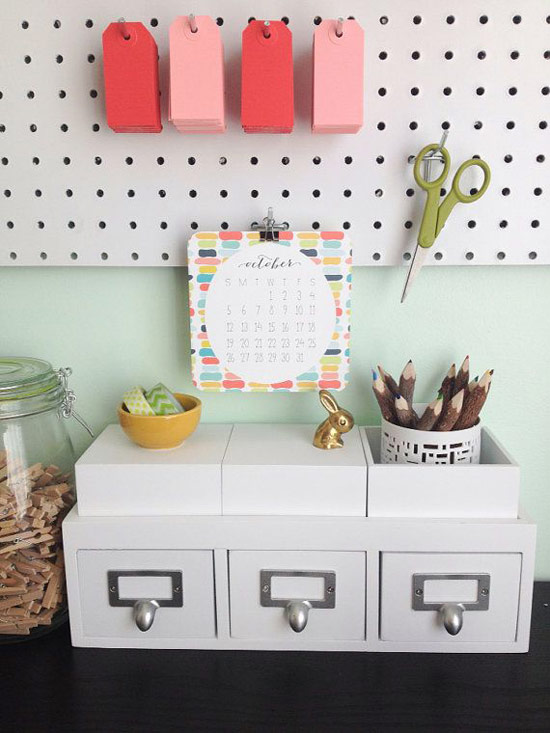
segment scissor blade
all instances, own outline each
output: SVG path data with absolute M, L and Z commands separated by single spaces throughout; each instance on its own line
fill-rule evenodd
M 410 265 L 407 277 L 401 299 L 401 303 L 403 303 L 407 296 L 411 288 L 413 283 L 424 263 L 425 257 L 426 259 L 428 249 L 424 247 L 420 247 L 417 243 L 414 255 Z

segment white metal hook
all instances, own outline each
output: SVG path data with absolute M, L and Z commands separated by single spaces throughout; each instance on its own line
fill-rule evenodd
M 344 18 L 342 17 L 338 17 L 336 23 L 336 35 L 339 39 L 343 36 Z
M 269 39 L 271 36 L 269 25 L 270 27 L 270 21 L 266 20 L 263 25 L 263 30 L 262 28 L 264 38 Z
M 130 40 L 130 34 L 129 29 L 124 17 L 120 17 L 118 20 L 123 38 L 126 40 Z
M 198 30 L 198 26 L 197 24 L 195 15 L 191 12 L 188 17 L 190 28 L 192 33 L 196 33 Z

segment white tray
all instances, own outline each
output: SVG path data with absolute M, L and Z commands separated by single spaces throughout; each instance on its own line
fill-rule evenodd
M 487 428 L 482 428 L 480 464 L 426 465 L 380 464 L 380 427 L 363 427 L 361 431 L 367 463 L 368 517 L 492 518 L 516 518 L 518 514 L 520 475 L 519 466 L 500 444 Z

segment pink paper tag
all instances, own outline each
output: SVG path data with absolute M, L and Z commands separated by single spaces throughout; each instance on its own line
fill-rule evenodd
M 313 86 L 312 131 L 318 133 L 355 133 L 362 127 L 363 121 L 364 44 L 364 31 L 356 20 L 346 20 L 343 24 L 341 36 L 337 36 L 337 20 L 325 20 L 315 29 L 313 49 Z

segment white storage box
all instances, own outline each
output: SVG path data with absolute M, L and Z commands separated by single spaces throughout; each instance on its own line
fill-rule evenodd
M 179 447 L 168 450 L 150 450 L 139 447 L 129 440 L 118 425 L 109 425 L 76 463 L 76 482 L 79 514 L 83 516 L 141 516 L 222 514 L 221 464 L 233 426 L 222 424 L 200 424 L 195 432 Z
M 367 427 L 361 429 L 368 468 L 368 517 L 514 518 L 518 516 L 520 477 L 520 468 L 487 428 L 482 428 L 480 464 L 431 465 L 385 464 L 380 463 L 381 428 L 377 427 Z
M 366 516 L 366 464 L 359 429 L 355 428 L 344 436 L 344 449 L 319 450 L 312 443 L 316 425 L 241 424 L 234 427 L 223 463 L 223 515 L 308 515 L 331 516 Z

